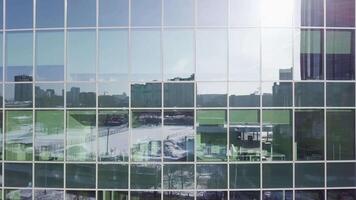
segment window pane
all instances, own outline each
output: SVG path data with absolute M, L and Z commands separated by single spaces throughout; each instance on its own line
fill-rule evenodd
M 160 83 L 150 83 L 140 84 L 136 83 L 138 84 L 131 84 L 131 106 L 134 107 L 161 107 L 162 103 L 162 87 Z
M 35 166 L 35 185 L 36 187 L 55 188 L 59 188 L 63 187 L 64 179 L 64 168 L 63 164 L 53 164 L 41 163 L 37 163 Z
M 236 189 L 249 188 L 260 188 L 260 165 L 258 164 L 230 164 L 230 188 Z
M 337 27 L 354 27 L 355 25 L 355 1 L 351 0 L 326 0 L 326 26 Z
M 322 0 L 301 0 L 301 25 L 304 26 L 323 26 L 324 22 L 324 1 Z
M 11 29 L 18 29 L 33 28 L 33 1 L 31 0 L 7 0 L 6 3 L 6 28 Z
M 294 80 L 320 80 L 324 79 L 323 61 L 324 35 L 323 30 L 313 29 L 302 29 L 297 31 L 296 31 L 294 39 L 295 48 L 294 61 Z M 308 0 L 306 1 L 312 1 Z
M 192 191 L 166 191 L 165 193 L 164 191 L 163 198 L 165 200 L 194 200 L 195 193 Z
M 260 87 L 260 83 L 254 82 L 230 82 L 229 89 L 229 101 L 230 107 L 259 107 L 260 105 L 260 92 L 261 88 Z
M 94 191 L 81 191 L 75 190 L 69 191 L 71 190 L 66 190 L 66 194 L 65 195 L 67 200 L 85 199 L 87 199 L 91 200 L 96 198 L 96 192 Z
M 295 110 L 295 137 L 297 160 L 323 160 L 324 158 L 324 110 Z
M 320 107 L 324 106 L 324 84 L 322 83 L 314 83 L 308 82 L 310 83 L 297 82 L 299 83 L 295 83 L 295 106 L 300 107 Z
M 53 198 L 63 199 L 64 197 L 64 191 L 62 190 L 54 190 L 42 189 L 40 190 L 38 189 L 34 191 L 34 198 L 37 199 L 55 199 Z
M 269 1 L 262 0 L 260 4 L 261 12 L 260 10 L 261 22 L 262 26 L 282 26 L 291 27 L 293 24 L 294 4 L 295 4 L 294 0 L 267 0 Z
M 99 1 L 99 26 L 105 27 L 116 26 L 126 26 L 128 25 L 129 13 L 129 1 L 127 0 L 103 0 Z
M 270 83 L 265 82 L 263 83 L 262 84 L 262 95 L 263 93 L 262 99 L 262 103 L 264 107 L 290 107 L 293 105 L 292 94 L 293 96 L 292 87 L 292 83 L 284 82 L 268 82 Z
M 327 166 L 327 186 L 330 187 L 355 187 L 356 185 L 356 164 L 354 163 L 328 163 Z
M 64 80 L 64 31 L 38 31 L 36 34 L 36 81 L 60 81 Z
M 66 145 L 67 161 L 95 161 L 96 143 L 95 128 L 96 120 L 95 111 L 88 110 L 84 111 L 78 110 L 71 110 L 67 112 L 67 134 L 66 141 L 67 139 Z
M 95 66 L 96 60 L 96 35 L 95 31 L 89 30 L 77 30 L 75 31 L 69 31 L 67 41 L 67 80 L 76 81 L 82 81 L 95 80 L 96 64 Z
M 166 164 L 168 165 L 164 165 L 164 172 L 163 179 L 164 189 L 194 189 L 194 165 L 188 164 L 190 165 L 184 164 Z
M 164 125 L 163 129 L 164 139 L 164 161 L 194 161 L 194 110 L 166 110 L 164 113 Z
M 32 121 L 33 117 L 32 115 L 32 111 L 6 111 L 5 116 L 5 160 L 22 161 L 32 161 L 32 142 L 32 137 L 33 125 Z
M 96 90 L 95 83 L 67 83 L 67 91 L 66 95 L 67 101 L 67 107 L 95 107 L 96 105 Z
M 194 83 L 165 83 L 164 86 L 164 106 L 167 107 L 193 107 L 194 105 Z
M 227 80 L 227 36 L 226 31 L 222 30 L 198 30 L 196 33 L 196 62 L 197 80 L 208 80 L 210 81 L 215 80 Z M 206 15 L 210 17 L 212 15 Z M 200 1 L 206 1 L 202 0 Z
M 223 189 L 227 188 L 227 165 L 223 164 L 197 164 L 196 169 L 197 189 Z
M 289 190 L 264 190 L 262 195 L 262 199 L 267 200 L 265 199 L 270 199 L 287 200 L 292 200 L 293 198 L 293 191 Z
M 16 81 L 16 77 L 26 76 L 32 79 L 33 53 L 33 32 L 10 32 L 6 34 L 6 81 Z M 26 1 L 22 0 L 20 1 Z
M 326 33 L 326 78 L 329 80 L 353 80 L 355 77 L 355 70 L 354 68 L 355 64 L 354 35 L 354 31 L 350 30 L 327 30 Z
M 99 161 L 128 161 L 129 143 L 129 129 L 128 131 L 129 125 L 129 114 L 127 110 L 118 110 L 114 111 L 106 110 L 100 110 L 98 116 L 98 123 L 99 143 L 98 141 L 99 147 Z
M 17 83 L 15 84 L 5 84 L 5 107 L 10 108 L 20 108 L 20 107 L 24 108 L 28 107 L 32 107 L 33 101 L 32 94 L 33 88 L 32 83 Z M 18 79 L 25 79 L 30 78 L 31 81 L 33 77 L 19 76 L 15 78 Z
M 163 34 L 163 47 L 164 51 L 163 54 L 165 73 L 165 80 L 172 80 L 176 81 L 181 80 L 183 81 L 188 80 L 194 80 L 195 65 L 194 56 L 195 52 L 194 51 L 195 42 L 194 41 L 194 32 L 191 30 L 165 30 Z
M 259 29 L 255 28 L 250 28 L 248 29 L 233 29 L 230 31 L 229 44 L 229 80 L 244 81 L 260 81 L 260 33 Z M 249 2 L 252 0 L 244 0 L 243 1 Z
M 161 0 L 131 0 L 131 25 L 134 26 L 160 26 L 161 24 Z M 148 39 L 147 42 L 149 41 Z
M 236 200 L 247 199 L 260 200 L 260 191 L 231 191 L 230 194 L 230 200 Z
M 255 27 L 260 25 L 260 10 L 261 0 L 231 0 L 230 3 L 230 18 L 229 18 L 231 27 L 232 26 L 243 27 Z
M 146 165 L 140 164 L 142 165 L 136 164 L 131 164 L 131 174 L 130 178 L 131 188 L 134 189 L 160 189 L 161 187 L 161 165 L 157 164 L 144 164 Z M 137 198 L 132 198 L 135 199 Z
M 108 200 L 115 199 L 124 199 L 122 200 L 128 199 L 128 192 L 126 191 L 109 191 L 103 190 L 105 191 L 98 191 L 98 197 L 97 195 L 98 200 L 106 200 L 110 199 Z
M 39 110 L 35 112 L 35 155 L 35 159 L 41 161 L 64 161 L 64 111 L 46 110 Z
M 226 200 L 228 199 L 227 192 L 228 191 L 198 191 L 196 194 L 196 200 Z
M 162 132 L 161 134 L 162 129 L 161 125 L 162 121 L 161 115 L 161 111 L 155 110 L 148 110 L 142 111 L 134 110 L 131 115 L 132 117 L 131 121 L 132 125 L 131 137 L 131 161 L 161 161 L 161 152 L 162 146 L 161 142 L 162 138 Z
M 6 175 L 4 179 L 5 185 L 7 187 L 32 187 L 32 164 L 30 163 L 5 163 L 4 166 L 4 172 Z
M 295 186 L 304 188 L 311 187 L 324 187 L 324 163 L 296 163 L 295 168 Z
M 38 83 L 36 84 L 35 85 L 35 105 L 38 109 L 39 107 L 43 108 L 59 108 L 63 107 L 64 103 L 64 84 L 62 83 Z
M 137 30 L 132 30 L 131 35 L 131 57 L 132 61 L 131 65 L 132 65 L 131 71 L 132 75 L 131 74 L 131 79 L 135 81 L 157 81 L 162 79 L 161 70 L 161 46 L 160 31 L 155 29 L 135 29 Z
M 197 3 L 197 22 L 198 26 L 226 26 L 227 24 L 228 8 L 228 1 L 226 0 L 214 1 L 216 0 L 197 0 L 196 5 Z
M 355 199 L 356 197 L 356 190 L 354 189 L 337 189 L 332 190 L 328 190 L 327 193 L 328 200 L 337 200 L 341 197 L 342 198 L 351 199 Z
M 122 30 L 106 29 L 104 30 L 99 30 L 99 58 L 98 75 L 100 81 L 126 81 L 128 76 L 128 30 Z M 109 0 L 104 0 L 104 2 L 107 1 Z M 110 0 L 108 1 L 114 1 Z
M 285 188 L 292 187 L 293 183 L 293 168 L 292 164 L 286 163 L 284 164 L 263 164 L 263 173 L 262 171 L 263 177 L 263 187 L 266 188 Z
M 101 107 L 128 107 L 129 105 L 129 83 L 125 81 L 121 82 L 115 82 L 103 83 L 99 82 L 98 85 L 98 90 L 99 94 L 98 99 L 98 106 Z
M 293 120 L 293 114 L 292 110 L 263 110 L 262 116 L 263 122 L 263 133 L 265 134 L 262 138 L 262 159 L 268 161 L 289 160 L 293 159 L 292 149 L 293 141 L 292 143 Z
M 222 161 L 226 160 L 227 134 L 226 125 L 227 121 L 226 110 L 197 110 L 197 122 L 196 126 L 197 126 L 196 144 L 197 146 L 196 151 L 197 161 Z
M 124 189 L 128 188 L 128 165 L 120 164 L 99 164 L 98 167 L 98 187 L 100 188 L 109 189 L 113 188 L 118 189 Z
M 158 191 L 144 191 L 146 192 L 138 191 L 131 191 L 130 194 L 130 199 L 141 200 L 161 200 L 161 193 Z
M 326 123 L 327 145 L 327 160 L 351 160 L 355 159 L 355 110 L 326 110 Z
M 194 14 L 194 0 L 165 0 L 164 3 L 164 25 L 167 26 L 193 26 L 195 21 Z
M 68 0 L 67 3 L 67 13 L 68 11 L 67 18 L 68 16 L 67 22 L 67 26 L 70 27 L 92 27 L 96 25 L 96 1 L 94 0 Z
M 230 136 L 229 142 L 230 140 L 230 152 L 229 152 L 231 160 L 244 161 L 260 161 L 260 140 L 261 136 L 260 127 L 260 114 L 259 110 L 230 110 L 230 122 L 229 124 Z
M 60 27 L 64 27 L 64 0 L 50 0 L 52 1 L 44 0 L 36 0 L 36 27 L 39 28 L 49 28 Z
M 326 83 L 326 106 L 337 107 L 350 107 L 355 106 L 355 87 L 354 83 Z
M 217 83 L 209 82 L 201 82 L 197 83 L 197 89 L 196 94 L 197 92 L 196 101 L 197 107 L 226 107 L 227 105 L 227 84 L 224 82 L 215 82 Z
M 95 164 L 66 164 L 66 187 L 69 188 L 95 188 L 95 184 L 96 178 L 95 179 L 96 169 Z

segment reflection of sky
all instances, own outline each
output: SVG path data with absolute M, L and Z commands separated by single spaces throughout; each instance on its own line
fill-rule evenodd
M 198 0 L 197 3 L 197 22 L 198 26 L 223 26 L 227 25 L 227 15 L 228 1 L 226 0 L 217 0 L 219 1 L 213 0 Z
M 36 65 L 63 65 L 64 63 L 64 32 L 62 31 L 38 31 L 36 35 Z
M 262 0 L 261 3 L 261 20 L 262 26 L 292 26 L 294 11 L 294 0 Z
M 230 18 L 229 18 L 231 26 L 256 26 L 254 27 L 259 26 L 260 20 L 260 11 L 259 13 L 260 5 L 260 1 L 262 0 L 230 0 Z
M 119 94 L 126 93 L 126 95 L 129 95 L 129 86 L 128 82 L 117 82 L 113 83 L 99 83 L 99 95 L 115 95 Z
M 132 144 L 147 143 L 150 141 L 159 140 L 161 141 L 162 139 L 162 130 L 160 126 L 140 126 L 142 127 L 132 129 L 132 136 L 131 138 Z
M 159 26 L 161 23 L 161 0 L 131 0 L 131 25 L 134 26 Z
M 205 94 L 226 94 L 227 92 L 227 83 L 221 82 L 213 83 L 209 83 L 199 82 L 197 85 L 197 93 L 198 95 Z
M 229 88 L 229 95 L 249 95 L 260 91 L 260 87 L 259 83 L 242 83 L 244 82 L 239 83 L 235 83 L 231 82 Z
M 95 92 L 96 90 L 95 83 L 70 83 L 72 84 L 67 84 L 67 91 L 71 92 L 71 88 L 75 87 L 79 87 L 80 88 L 80 92 Z
M 6 36 L 7 43 L 6 48 L 6 58 L 7 66 L 32 66 L 32 60 L 33 41 L 32 32 L 8 32 Z
M 166 26 L 190 26 L 194 25 L 194 1 L 190 0 L 165 0 L 164 3 L 164 17 L 165 15 L 164 21 Z
M 41 89 L 46 91 L 47 89 L 54 90 L 56 95 L 62 95 L 62 90 L 64 89 L 64 85 L 60 83 L 59 84 L 43 83 L 38 83 L 34 86 L 37 87 L 37 85 Z

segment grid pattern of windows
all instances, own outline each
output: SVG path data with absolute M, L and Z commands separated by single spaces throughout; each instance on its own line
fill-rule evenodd
M 356 199 L 355 74 L 355 0 L 0 0 L 0 105 L 1 199 L 40 199 L 159 200 L 258 200 L 325 200 Z

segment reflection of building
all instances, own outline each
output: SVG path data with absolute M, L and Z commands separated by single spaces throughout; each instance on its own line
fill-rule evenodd
M 129 104 L 129 96 L 124 92 L 121 94 L 110 94 L 104 93 L 103 95 L 99 95 L 98 97 L 99 101 L 99 106 L 102 107 L 127 107 Z
M 14 99 L 14 101 L 31 101 L 32 99 L 32 84 L 15 84 Z M 19 76 L 15 76 L 15 82 L 28 82 L 32 81 L 32 77 L 31 76 L 23 75 L 17 75 Z
M 81 92 L 79 87 L 71 87 L 70 91 L 67 91 L 67 102 L 68 106 L 77 107 L 75 106 L 80 106 L 80 107 L 84 106 L 88 106 L 90 107 L 95 106 L 96 97 L 96 93 L 94 92 Z
M 150 105 L 153 107 L 157 107 L 161 106 L 161 84 L 153 83 L 147 83 L 143 84 L 132 84 L 131 86 L 131 90 L 132 106 L 139 107 L 145 107 L 145 105 Z

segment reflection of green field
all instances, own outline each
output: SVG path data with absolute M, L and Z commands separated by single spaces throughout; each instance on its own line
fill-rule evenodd
M 35 115 L 36 125 L 41 127 L 36 127 L 36 130 L 38 130 L 38 128 L 42 128 L 43 130 L 41 131 L 50 134 L 56 134 L 62 132 L 64 128 L 64 112 L 62 111 L 36 111 Z
M 198 110 L 197 113 L 197 122 L 201 125 L 221 125 L 225 124 L 226 120 L 226 111 L 224 110 Z

